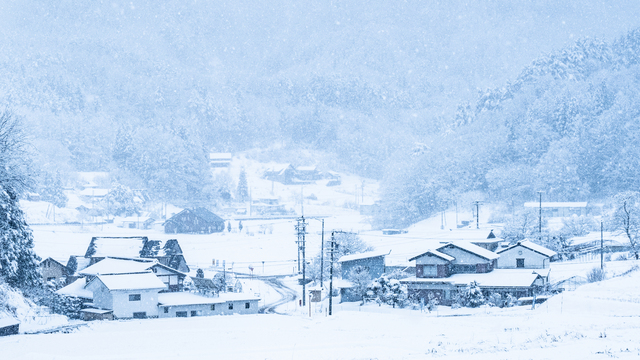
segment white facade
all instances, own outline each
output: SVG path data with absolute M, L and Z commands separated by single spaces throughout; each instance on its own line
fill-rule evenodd
M 497 265 L 498 268 L 507 269 L 525 268 L 534 269 L 542 269 L 549 268 L 550 257 L 520 245 L 517 245 L 500 252 Z

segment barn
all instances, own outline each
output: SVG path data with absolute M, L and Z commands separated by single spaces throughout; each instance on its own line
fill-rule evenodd
M 208 210 L 204 208 L 197 208 L 193 209 L 186 209 L 168 219 L 164 225 L 165 233 L 195 233 L 206 234 L 223 231 L 225 223 L 223 219 Z

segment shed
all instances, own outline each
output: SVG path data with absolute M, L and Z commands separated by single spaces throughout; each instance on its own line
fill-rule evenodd
M 0 336 L 4 336 L 18 334 L 19 332 L 19 326 L 20 322 L 12 317 L 6 317 L 4 318 L 0 318 Z

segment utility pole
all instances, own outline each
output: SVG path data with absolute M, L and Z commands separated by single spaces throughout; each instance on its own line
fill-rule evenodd
M 474 203 L 476 207 L 476 213 L 477 225 L 477 229 L 479 229 L 479 206 L 481 202 L 476 200 Z
M 538 191 L 539 195 L 539 243 L 541 243 L 542 233 L 542 220 L 541 222 L 542 216 L 542 200 L 541 202 L 542 191 Z
M 332 313 L 332 303 L 333 281 L 333 264 L 334 260 L 335 242 L 335 231 L 332 231 L 331 240 L 330 254 L 331 256 L 330 277 L 329 298 L 329 306 L 328 313 L 331 317 Z
M 306 251 L 306 223 L 303 215 L 298 221 L 296 228 L 298 236 L 298 243 L 299 253 L 302 252 L 302 304 L 304 307 L 306 300 L 306 255 L 305 257 Z
M 323 282 L 324 262 L 324 217 L 322 220 L 322 231 L 321 250 L 321 265 L 320 274 L 321 286 L 321 290 L 323 287 Z
M 603 222 L 601 219 L 601 269 L 603 272 Z

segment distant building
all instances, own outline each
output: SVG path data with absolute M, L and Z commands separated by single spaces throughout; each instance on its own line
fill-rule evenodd
M 579 216 L 583 215 L 587 215 L 587 202 L 526 202 L 524 205 L 525 208 L 541 208 L 543 217 L 568 217 L 572 215 L 576 215 Z
M 42 277 L 42 279 L 45 283 L 51 281 L 67 281 L 68 277 L 73 274 L 74 271 L 71 270 L 64 265 L 50 257 L 41 262 L 39 265 L 40 272 Z
M 209 163 L 212 168 L 227 168 L 231 165 L 232 159 L 232 154 L 230 153 L 210 153 L 209 156 Z
M 403 284 L 407 285 L 410 295 L 427 300 L 431 297 L 437 298 L 440 304 L 449 305 L 454 302 L 457 294 L 465 289 L 472 281 L 476 282 L 486 296 L 492 293 L 498 293 L 502 295 L 510 294 L 516 297 L 525 297 L 533 295 L 535 289 L 545 287 L 548 282 L 549 269 L 543 267 L 548 265 L 548 259 L 553 252 L 549 250 L 534 244 L 522 243 L 500 250 L 506 256 L 501 263 L 501 255 L 467 241 L 455 241 L 443 245 L 433 250 L 428 250 L 410 259 L 416 262 L 416 269 L 415 276 L 400 280 Z M 504 268 L 499 268 L 502 263 Z
M 277 166 L 266 170 L 263 177 L 268 180 L 279 182 L 286 185 L 295 183 L 296 172 L 292 165 L 286 164 L 287 165 Z
M 93 293 L 93 305 L 101 309 L 108 309 L 113 311 L 113 315 L 118 318 L 137 318 L 158 317 L 158 293 L 165 288 L 165 284 L 152 273 L 147 273 L 122 274 L 110 275 L 99 275 L 95 277 L 86 285 L 86 289 Z
M 218 216 L 204 208 L 197 208 L 195 209 L 186 209 L 168 219 L 164 225 L 165 233 L 194 233 L 207 234 L 224 231 L 225 221 Z
M 362 253 L 343 256 L 337 261 L 341 264 L 341 269 L 342 279 L 348 281 L 351 272 L 357 267 L 362 267 L 368 272 L 371 279 L 379 278 L 381 275 L 385 273 L 385 256 L 389 255 L 390 251 L 373 251 Z M 359 295 L 354 293 L 351 286 L 347 285 L 340 288 L 342 302 L 343 301 L 357 301 L 363 298 Z

